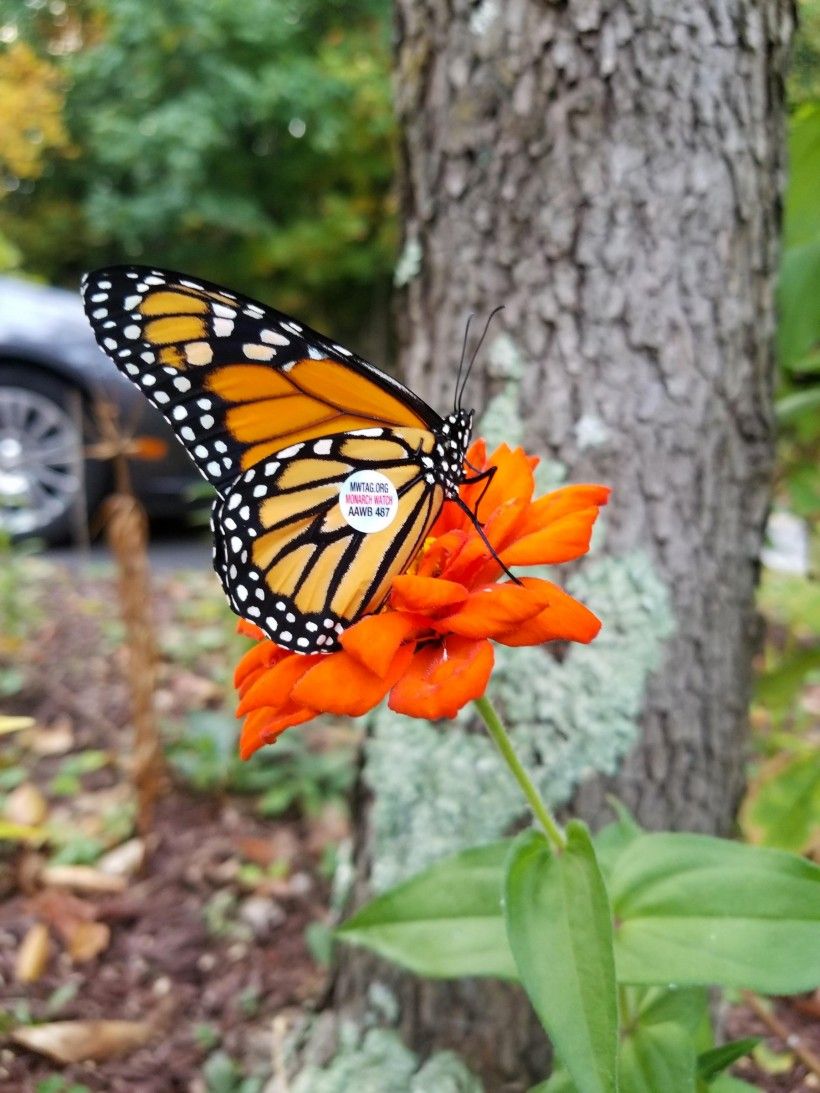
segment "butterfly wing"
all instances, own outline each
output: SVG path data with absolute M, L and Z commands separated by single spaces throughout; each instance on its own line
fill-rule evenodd
M 378 609 L 388 593 L 393 576 L 405 569 L 420 548 L 442 505 L 445 496 L 440 485 L 429 482 L 423 461 L 433 449 L 435 437 L 428 430 L 385 428 L 368 429 L 368 434 L 339 434 L 306 442 L 267 458 L 248 470 L 214 503 L 214 564 L 234 612 L 256 623 L 276 644 L 301 652 L 328 652 L 337 647 L 339 633 L 362 615 Z M 395 490 L 389 521 L 373 531 L 357 530 L 344 509 L 345 483 L 369 478 L 376 482 L 385 477 Z
M 392 427 L 438 431 L 443 423 L 437 414 L 411 391 L 352 352 L 280 312 L 205 281 L 162 270 L 137 266 L 121 266 L 90 273 L 82 284 L 85 309 L 100 347 L 167 419 L 206 479 L 221 493 L 242 473 L 278 451 L 315 439 L 371 427 Z

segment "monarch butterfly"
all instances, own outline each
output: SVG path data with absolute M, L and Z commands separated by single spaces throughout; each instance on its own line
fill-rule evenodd
M 214 566 L 234 613 L 256 624 L 279 646 L 301 653 L 333 652 L 344 629 L 363 615 L 379 609 L 389 592 L 392 578 L 410 565 L 447 497 L 463 505 L 457 491 L 462 482 L 492 477 L 492 468 L 468 480 L 463 469 L 474 413 L 460 407 L 466 372 L 452 413 L 443 419 L 416 394 L 351 351 L 280 312 L 201 279 L 142 266 L 116 266 L 85 275 L 82 284 L 84 307 L 100 347 L 166 418 L 204 476 L 217 490 L 212 516 Z

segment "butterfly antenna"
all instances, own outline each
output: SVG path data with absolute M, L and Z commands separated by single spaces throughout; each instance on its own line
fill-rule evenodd
M 467 343 L 471 322 L 474 317 L 474 313 L 470 313 L 467 318 L 463 340 L 462 348 L 455 386 L 454 401 L 454 412 L 460 410 L 459 387 L 463 365 L 465 360 Z
M 482 527 L 475 514 L 458 494 L 451 498 L 461 509 L 468 517 L 481 538 L 493 557 L 502 569 L 513 582 L 518 585 L 522 583 L 508 568 L 502 561 L 489 541 Z
M 494 317 L 502 310 L 504 310 L 504 305 L 498 305 L 489 315 L 487 319 L 483 330 L 464 375 L 460 389 L 457 394 L 457 402 L 460 407 L 464 392 L 471 370 L 487 334 L 491 323 Z

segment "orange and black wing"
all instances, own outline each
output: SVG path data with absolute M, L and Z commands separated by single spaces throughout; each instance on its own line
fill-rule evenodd
M 387 596 L 393 576 L 406 569 L 421 546 L 445 499 L 441 485 L 429 483 L 422 460 L 430 458 L 435 438 L 428 430 L 385 428 L 369 429 L 369 435 L 339 434 L 301 443 L 267 458 L 245 472 L 214 505 L 214 564 L 234 612 L 256 623 L 275 643 L 298 652 L 329 652 L 338 646 L 338 635 L 362 615 L 377 610 Z M 371 480 L 387 479 L 396 493 L 384 526 L 372 531 L 357 530 L 346 517 L 340 494 L 343 485 L 369 476 Z
M 222 493 L 243 473 L 271 455 L 318 438 L 375 427 L 437 431 L 442 425 L 440 417 L 411 391 L 347 349 L 280 312 L 206 281 L 162 270 L 137 266 L 120 266 L 93 272 L 83 280 L 84 306 L 100 347 L 166 418 L 204 476 Z

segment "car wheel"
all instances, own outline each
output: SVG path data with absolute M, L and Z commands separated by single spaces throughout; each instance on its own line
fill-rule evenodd
M 84 503 L 83 522 L 101 500 L 106 484 L 106 469 L 102 463 L 83 459 L 85 439 L 73 409 L 74 389 L 58 378 L 35 367 L 0 362 L 0 531 L 14 538 L 33 536 L 56 542 L 66 539 L 77 524 L 77 505 Z

